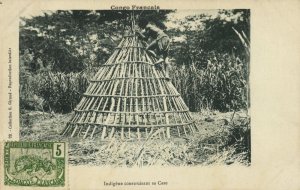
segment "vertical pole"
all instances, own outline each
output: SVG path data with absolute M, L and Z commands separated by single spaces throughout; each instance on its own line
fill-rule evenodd
M 102 136 L 101 134 L 101 139 L 104 140 L 106 133 L 106 127 L 103 127 Z
M 121 139 L 124 140 L 124 127 L 122 127 L 121 132 Z

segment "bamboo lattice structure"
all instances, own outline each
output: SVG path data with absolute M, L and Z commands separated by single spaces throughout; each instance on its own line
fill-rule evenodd
M 98 136 L 103 140 L 115 137 L 123 139 L 136 139 L 140 140 L 150 138 L 165 138 L 186 136 L 197 131 L 198 129 L 191 117 L 188 108 L 179 94 L 171 82 L 166 79 L 164 70 L 155 68 L 156 58 L 147 52 L 143 43 L 136 35 L 132 34 L 123 37 L 119 45 L 116 47 L 114 52 L 93 78 L 90 83 L 80 102 L 75 109 L 75 113 L 72 118 L 67 124 L 62 134 L 69 137 L 74 137 L 93 138 Z

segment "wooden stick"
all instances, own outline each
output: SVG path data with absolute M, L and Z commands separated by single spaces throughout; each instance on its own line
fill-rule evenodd
M 122 126 L 121 131 L 121 138 L 123 141 L 124 137 L 124 128 Z
M 137 137 L 139 141 L 140 139 L 140 130 L 141 129 L 137 128 Z
M 130 127 L 129 129 L 128 127 L 128 139 L 131 139 Z
M 106 127 L 103 127 L 101 138 L 103 141 L 106 135 Z
M 68 123 L 62 134 L 62 136 L 65 136 L 66 135 L 68 130 L 71 128 L 71 125 L 69 124 Z
M 88 127 L 83 138 L 85 139 L 87 137 L 89 130 L 91 126 L 92 125 L 88 125 Z
M 166 140 L 166 137 L 165 130 L 162 130 L 164 140 L 165 138 Z M 168 136 L 168 138 L 169 138 L 169 137 Z
M 149 133 L 148 135 L 148 130 L 149 129 L 145 128 L 146 138 L 148 138 Z
M 177 128 L 178 136 L 180 137 L 181 136 L 179 128 L 179 126 L 175 127 Z
M 81 127 L 80 125 L 79 133 L 78 131 L 77 137 L 80 137 L 82 129 L 84 128 L 83 124 Z
M 96 130 L 97 126 L 94 126 L 93 130 L 90 137 L 92 139 Z
M 184 130 L 185 136 L 188 136 L 186 131 L 185 126 L 182 126 Z
M 78 127 L 78 125 L 75 125 L 75 128 L 72 133 L 71 136 L 72 138 L 74 136 L 76 131 Z
M 112 127 L 111 132 L 109 136 L 109 139 L 112 139 L 113 135 L 114 135 L 115 129 L 116 128 Z

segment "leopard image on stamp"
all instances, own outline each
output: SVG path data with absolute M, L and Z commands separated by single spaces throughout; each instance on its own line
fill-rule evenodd
M 65 143 L 61 142 L 6 142 L 4 148 L 4 157 L 5 175 L 4 184 L 11 186 L 31 186 L 54 187 L 65 186 L 65 171 L 66 159 Z

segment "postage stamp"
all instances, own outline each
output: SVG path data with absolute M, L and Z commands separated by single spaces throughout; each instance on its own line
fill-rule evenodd
M 9 186 L 24 186 L 55 187 L 65 187 L 66 171 L 67 160 L 66 157 L 66 146 L 65 142 L 5 142 L 4 147 L 4 185 Z

